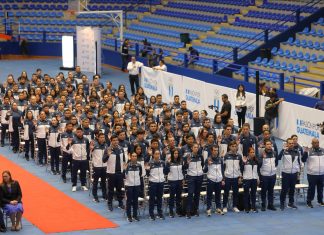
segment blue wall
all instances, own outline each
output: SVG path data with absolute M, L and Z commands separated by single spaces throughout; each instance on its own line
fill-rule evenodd
M 172 65 L 168 65 L 168 72 L 174 73 L 189 77 L 206 82 L 228 87 L 235 88 L 240 84 L 243 84 L 248 92 L 252 92 L 255 93 L 255 85 L 250 83 L 219 75 L 214 75 L 198 71 Z M 62 54 L 61 43 L 40 43 L 32 42 L 28 44 L 28 50 L 30 55 L 39 56 L 61 56 Z M 279 96 L 285 98 L 286 101 L 309 107 L 313 107 L 317 101 L 317 99 L 312 98 L 282 91 L 278 91 Z M 103 48 L 102 53 L 102 63 L 117 67 L 121 67 L 121 58 L 119 53 L 115 51 L 111 51 Z M 19 44 L 16 42 L 0 42 L 1 54 L 20 54 Z M 148 63 L 141 58 L 138 59 L 146 64 Z

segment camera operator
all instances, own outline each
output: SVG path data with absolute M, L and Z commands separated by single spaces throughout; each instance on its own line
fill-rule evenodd
M 228 122 L 228 120 L 231 116 L 231 104 L 229 100 L 228 101 L 228 96 L 227 94 L 223 94 L 222 96 L 222 100 L 223 104 L 221 109 L 220 114 L 222 118 L 222 122 L 225 126 Z

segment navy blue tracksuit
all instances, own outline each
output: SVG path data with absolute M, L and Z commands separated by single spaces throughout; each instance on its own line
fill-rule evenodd
M 184 178 L 183 169 L 183 165 L 181 161 L 172 161 L 174 162 L 169 162 L 166 164 L 166 168 L 165 173 L 168 174 L 168 180 L 170 192 L 169 205 L 169 209 L 170 213 L 173 213 L 174 206 L 175 200 L 176 202 L 176 208 L 177 214 L 179 214 L 181 209 L 181 197 L 182 191 L 183 185 L 182 187 L 182 182 Z
M 224 166 L 221 158 L 222 157 L 209 155 L 207 159 L 205 161 L 204 168 L 204 172 L 207 173 L 207 210 L 211 209 L 212 201 L 213 197 L 213 193 L 215 193 L 215 198 L 216 208 L 219 209 L 221 208 L 221 183 L 224 177 Z M 209 161 L 211 162 L 209 165 Z
M 152 160 L 149 164 L 150 164 L 150 168 L 151 169 L 147 170 L 147 174 L 149 177 L 149 213 L 151 217 L 154 217 L 154 208 L 155 202 L 157 205 L 157 209 L 159 217 L 163 215 L 162 209 L 162 203 L 163 191 L 165 179 L 165 166 L 164 162 L 160 160 L 156 161 Z
M 244 198 L 244 208 L 247 212 L 250 209 L 255 209 L 256 207 L 256 195 L 258 179 L 259 179 L 258 172 L 258 162 L 251 159 L 249 159 L 244 163 L 242 160 L 241 165 L 241 170 L 243 177 Z
M 225 185 L 223 203 L 223 207 L 226 208 L 228 202 L 229 192 L 232 188 L 233 202 L 233 207 L 237 207 L 238 201 L 238 179 L 241 175 L 240 166 L 240 162 L 242 161 L 242 157 L 240 154 L 228 152 L 224 157 L 224 167 Z
M 289 204 L 293 204 L 294 202 L 295 186 L 297 182 L 297 178 L 298 174 L 300 171 L 300 153 L 298 150 L 294 149 L 289 149 L 291 150 L 282 150 L 278 157 L 279 160 L 282 160 L 282 188 L 280 198 L 280 202 L 282 206 L 285 202 L 286 196 L 289 191 Z
M 259 157 L 258 161 L 260 177 L 261 187 L 261 195 L 262 207 L 265 207 L 267 194 L 268 194 L 268 206 L 271 207 L 273 206 L 274 196 L 274 188 L 276 180 L 276 174 L 278 162 L 278 157 L 276 152 L 272 150 L 261 150 L 263 151 L 259 152 Z
M 196 156 L 192 153 L 189 154 L 189 155 L 185 157 L 184 162 L 184 166 L 186 170 L 187 168 L 187 183 L 188 187 L 187 208 L 187 214 L 194 213 L 198 213 L 199 209 L 199 203 L 201 188 L 203 180 L 203 171 L 204 161 L 203 157 L 199 152 Z
M 140 191 L 140 184 L 141 184 L 140 180 L 142 177 L 142 168 L 140 164 L 139 163 L 135 163 L 129 162 L 125 171 L 125 177 L 126 197 L 126 213 L 128 218 L 132 217 L 131 216 L 131 210 L 133 207 L 133 217 L 137 217 L 138 203 L 138 199 Z
M 323 203 L 323 197 L 324 175 L 324 149 L 320 148 L 311 148 L 309 152 L 305 152 L 303 153 L 302 162 L 306 162 L 307 168 L 307 177 L 309 184 L 307 195 L 307 203 L 311 203 L 311 202 L 314 198 L 315 194 L 315 190 L 317 187 L 317 199 L 318 203 Z

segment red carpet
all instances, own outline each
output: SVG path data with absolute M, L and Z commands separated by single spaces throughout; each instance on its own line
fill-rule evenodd
M 22 189 L 24 210 L 25 210 L 23 217 L 36 226 L 45 233 L 51 233 L 68 232 L 82 230 L 89 230 L 109 228 L 115 228 L 117 225 L 75 200 L 55 188 L 46 182 L 30 173 L 6 158 L 0 155 L 0 173 L 4 170 L 10 170 L 13 176 L 13 178 L 18 180 Z

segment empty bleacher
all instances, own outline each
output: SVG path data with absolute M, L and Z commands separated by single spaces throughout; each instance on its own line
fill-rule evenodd
M 256 42 L 239 51 L 238 58 L 243 57 L 264 43 L 263 29 L 270 29 L 270 39 L 295 24 L 296 19 L 291 13 L 305 3 L 301 1 L 263 1 L 237 0 L 208 0 L 204 1 L 194 0 L 171 0 L 167 1 L 155 0 L 149 1 L 127 0 L 90 0 L 87 5 L 88 10 L 95 11 L 122 10 L 127 12 L 127 26 L 124 30 L 124 38 L 128 38 L 134 43 L 142 44 L 142 39 L 147 38 L 154 48 L 163 48 L 166 56 L 166 62 L 175 64 L 183 63 L 184 54 L 189 46 L 195 47 L 200 53 L 201 57 L 194 68 L 208 72 L 213 69 L 213 60 L 215 59 L 229 63 L 233 62 L 233 48 L 242 45 L 248 40 L 256 40 Z M 16 23 L 11 25 L 15 35 L 19 34 L 31 41 L 41 41 L 56 42 L 60 41 L 62 35 L 75 35 L 75 26 L 102 26 L 102 44 L 104 48 L 115 49 L 115 38 L 119 37 L 118 31 L 115 25 L 102 14 L 82 14 L 76 15 L 68 11 L 68 0 L 0 0 L 0 17 L 3 21 L 4 14 L 8 12 L 10 19 Z M 287 55 L 283 45 L 278 50 L 277 60 L 267 61 L 269 71 L 275 71 L 279 69 L 287 73 L 287 82 L 290 75 L 299 72 L 304 72 L 304 63 L 319 62 L 323 58 L 317 51 L 324 46 L 315 40 L 312 45 L 307 38 L 319 37 L 323 36 L 323 31 L 315 29 L 320 25 L 320 22 L 309 31 L 300 34 L 294 45 L 288 44 L 294 49 L 290 51 L 289 60 L 283 61 L 282 55 Z M 180 41 L 180 33 L 190 33 L 191 42 L 185 49 Z M 300 16 L 301 19 L 316 11 L 319 7 L 307 7 Z M 219 61 L 217 69 L 221 69 L 227 65 Z M 300 55 L 298 47 L 302 47 L 304 52 Z M 278 26 L 277 21 L 288 21 Z M 121 41 L 117 41 L 118 48 Z
M 250 62 L 249 67 L 253 68 L 249 70 L 249 75 L 252 80 L 255 76 L 255 70 L 262 70 L 260 77 L 266 81 L 277 83 L 279 78 L 277 73 L 284 73 L 286 87 L 291 90 L 293 77 L 297 77 L 295 80 L 298 81 L 298 77 L 312 79 L 315 81 L 324 81 L 324 37 L 323 33 L 324 27 L 324 19 L 320 18 L 316 23 L 312 24 L 311 29 L 307 27 L 301 32 L 297 33 L 295 39 L 291 37 L 285 42 L 280 43 L 280 48 L 275 47 L 271 49 L 272 58 L 270 59 L 258 57 L 255 61 Z M 241 79 L 244 73 L 244 69 L 233 74 L 235 78 Z M 308 81 L 309 82 L 303 80 L 304 83 L 314 84 L 314 82 Z M 298 85 L 298 89 L 304 88 L 305 86 Z

